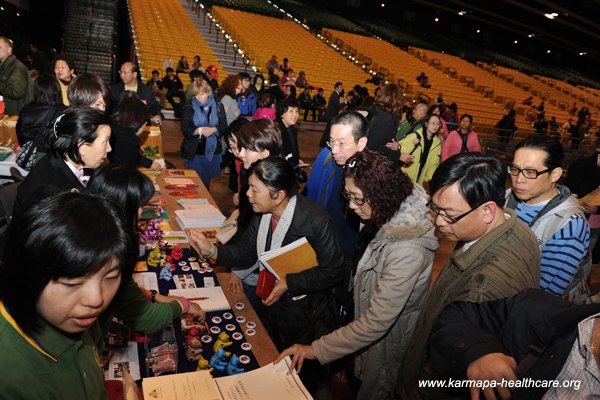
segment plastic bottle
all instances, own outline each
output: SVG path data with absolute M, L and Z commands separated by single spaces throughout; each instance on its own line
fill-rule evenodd
M 4 117 L 5 107 L 3 97 L 4 96 L 0 96 L 0 118 L 2 118 Z

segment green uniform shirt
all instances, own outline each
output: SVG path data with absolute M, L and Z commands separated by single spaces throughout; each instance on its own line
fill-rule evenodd
M 132 280 L 113 301 L 114 309 L 102 316 L 89 330 L 79 335 L 67 336 L 44 322 L 40 331 L 31 337 L 24 333 L 9 314 L 2 302 L 0 302 L 0 390 L 0 400 L 28 400 L 43 399 L 70 400 L 107 399 L 104 387 L 104 374 L 99 364 L 98 348 L 102 346 L 105 334 L 103 327 L 108 325 L 112 315 L 119 317 L 130 327 L 135 330 L 150 332 L 156 331 L 167 325 L 182 313 L 182 305 L 176 301 L 169 303 L 153 304 L 146 298 Z

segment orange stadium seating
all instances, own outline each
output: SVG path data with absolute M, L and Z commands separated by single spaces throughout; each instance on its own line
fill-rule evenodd
M 220 71 L 222 66 L 183 8 L 179 1 L 159 0 L 148 1 L 138 0 L 129 0 L 131 18 L 134 30 L 134 38 L 137 43 L 141 72 L 141 76 L 146 79 L 151 78 L 151 71 L 155 69 L 161 71 L 161 77 L 165 72 L 162 66 L 165 60 L 172 60 L 174 69 L 176 69 L 178 61 L 182 55 L 186 56 L 191 66 L 194 55 L 200 55 L 204 67 L 214 63 Z M 180 75 L 182 82 L 187 83 L 190 78 L 186 75 Z
M 311 34 L 300 25 L 292 21 L 264 16 L 221 7 L 213 7 L 213 15 L 259 70 L 266 73 L 265 66 L 273 54 L 277 55 L 280 62 L 285 56 L 289 59 L 291 67 L 296 75 L 300 70 L 305 71 L 309 84 L 315 87 L 323 87 L 327 93 L 332 90 L 336 81 L 342 82 L 347 90 L 357 83 L 362 83 L 371 76 L 365 72 Z

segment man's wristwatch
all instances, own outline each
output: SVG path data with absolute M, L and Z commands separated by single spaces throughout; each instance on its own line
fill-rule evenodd
M 156 303 L 156 297 L 158 292 L 155 290 L 150 290 L 151 295 L 150 299 L 152 303 Z

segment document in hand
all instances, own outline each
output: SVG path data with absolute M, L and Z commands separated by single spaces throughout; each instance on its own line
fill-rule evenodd
M 277 280 L 285 278 L 287 274 L 296 273 L 312 268 L 318 265 L 316 254 L 314 250 L 305 237 L 303 237 L 283 247 L 263 253 L 258 259 L 264 267 L 274 274 Z
M 288 357 L 278 364 L 269 364 L 263 367 L 246 373 L 213 379 L 207 371 L 202 371 L 148 378 L 144 379 L 142 383 L 144 399 L 167 400 L 237 400 L 242 398 L 246 400 L 263 400 L 267 399 L 288 400 L 312 400 L 311 396 L 302 383 L 295 371 L 291 374 L 286 374 L 292 361 Z
M 277 280 L 284 279 L 288 274 L 300 272 L 318 265 L 316 254 L 305 237 L 303 237 L 283 247 L 263 253 L 259 258 L 260 263 L 264 267 L 259 274 L 256 290 L 256 295 L 263 300 L 268 298 L 274 287 Z

